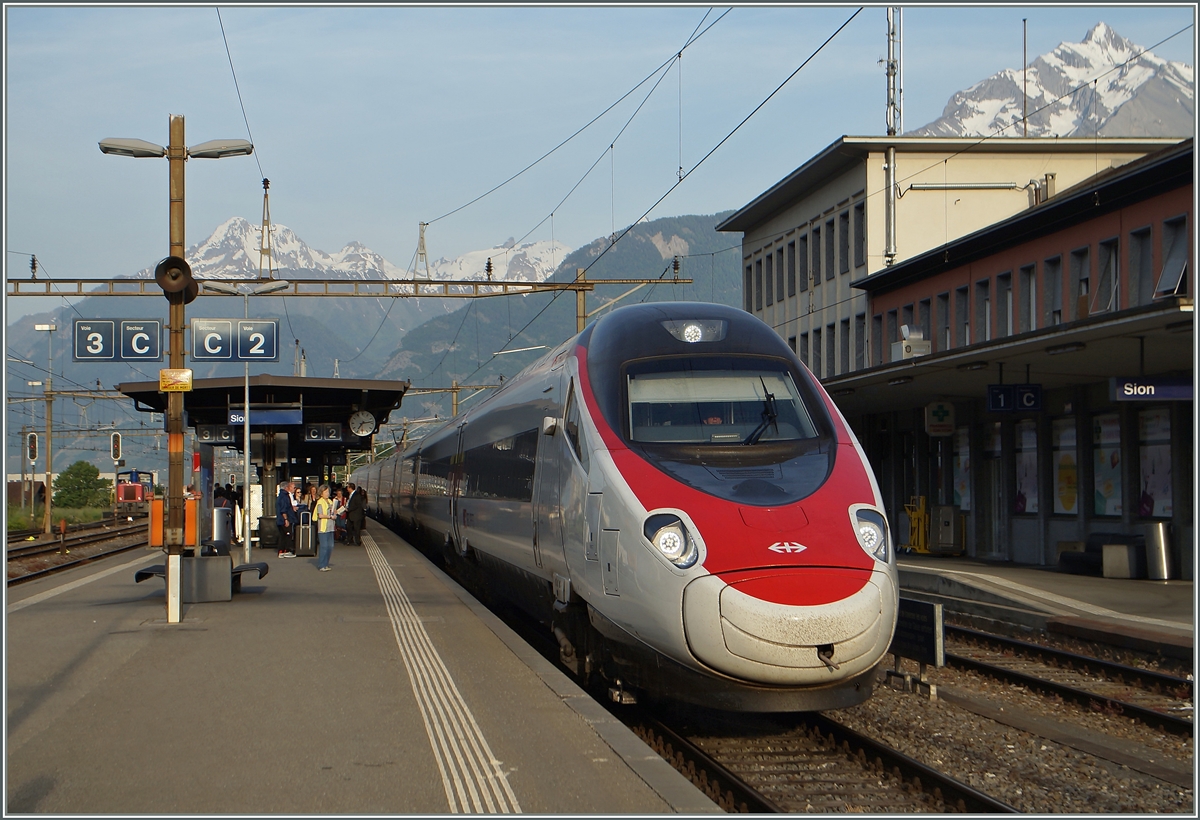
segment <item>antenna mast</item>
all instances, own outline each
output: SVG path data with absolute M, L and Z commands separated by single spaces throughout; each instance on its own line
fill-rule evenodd
M 416 269 L 419 270 L 422 263 L 424 263 L 425 273 L 425 279 L 431 279 L 430 275 L 426 248 L 425 231 L 429 223 L 419 222 L 419 237 L 416 262 Z M 416 271 L 414 269 L 414 279 Z
M 261 181 L 264 192 L 262 224 L 260 242 L 260 263 L 259 280 L 274 278 L 275 267 L 274 269 L 273 250 L 271 235 L 271 221 L 269 209 L 269 179 L 265 178 Z
M 887 136 L 892 137 L 897 136 L 901 120 L 901 112 L 897 88 L 897 78 L 899 71 L 899 61 L 897 57 L 899 46 L 899 8 L 887 7 L 887 44 L 888 50 L 886 64 L 887 88 L 887 103 L 886 114 Z M 894 264 L 897 255 L 896 244 L 896 153 L 894 143 L 886 147 L 885 172 L 885 238 L 884 263 L 888 266 Z

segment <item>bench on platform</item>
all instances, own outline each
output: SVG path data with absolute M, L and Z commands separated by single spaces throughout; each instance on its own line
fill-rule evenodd
M 231 600 L 232 592 L 240 592 L 243 573 L 254 571 L 260 580 L 268 574 L 269 566 L 265 561 L 234 566 L 228 545 L 222 542 L 205 542 L 198 558 L 189 549 L 181 559 L 181 597 L 183 603 L 196 603 Z M 153 577 L 166 578 L 166 564 L 157 564 L 138 570 L 135 574 L 135 584 Z

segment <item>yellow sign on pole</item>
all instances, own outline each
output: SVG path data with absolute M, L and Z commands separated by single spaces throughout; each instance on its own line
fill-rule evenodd
M 191 392 L 193 384 L 193 371 L 189 368 L 166 368 L 160 369 L 159 380 L 159 392 Z

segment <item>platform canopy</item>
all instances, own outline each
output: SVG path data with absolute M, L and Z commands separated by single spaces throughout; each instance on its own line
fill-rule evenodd
M 261 433 L 273 433 L 275 438 L 286 436 L 286 451 L 292 459 L 320 457 L 331 463 L 328 457 L 351 450 L 370 449 L 373 434 L 380 424 L 387 422 L 391 411 L 399 406 L 411 382 L 265 375 L 249 377 L 251 437 Z M 186 425 L 196 430 L 196 442 L 242 449 L 243 426 L 241 422 L 245 390 L 245 377 L 196 379 L 184 399 Z M 159 381 L 118 383 L 117 390 L 134 400 L 135 408 L 142 412 L 165 412 L 168 394 L 160 391 Z M 364 411 L 374 419 L 374 424 L 364 428 Z

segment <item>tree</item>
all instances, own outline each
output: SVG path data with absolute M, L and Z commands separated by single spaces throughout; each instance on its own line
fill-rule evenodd
M 91 464 L 81 460 L 74 463 L 56 477 L 53 482 L 54 492 L 53 502 L 55 506 L 72 509 L 108 506 L 111 502 L 112 484 L 111 480 L 99 478 L 99 469 Z

